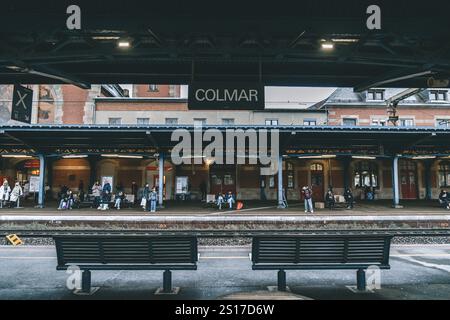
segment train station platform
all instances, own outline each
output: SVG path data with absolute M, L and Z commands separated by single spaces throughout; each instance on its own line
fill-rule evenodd
M 313 213 L 305 213 L 301 202 L 292 203 L 287 209 L 279 209 L 271 203 L 253 202 L 246 203 L 244 209 L 238 210 L 207 208 L 198 202 L 182 203 L 168 202 L 165 207 L 154 213 L 147 212 L 138 207 L 117 210 L 113 209 L 102 211 L 91 208 L 68 210 L 61 211 L 51 207 L 44 208 L 0 209 L 0 225 L 11 225 L 40 224 L 48 226 L 96 226 L 106 227 L 176 229 L 209 228 L 215 229 L 270 228 L 288 228 L 358 227 L 433 228 L 448 228 L 450 221 L 450 212 L 442 208 L 434 201 L 414 201 L 404 202 L 404 207 L 399 209 L 390 208 L 391 201 L 380 201 L 361 203 L 351 210 L 341 208 L 333 210 L 325 209 L 318 209 Z

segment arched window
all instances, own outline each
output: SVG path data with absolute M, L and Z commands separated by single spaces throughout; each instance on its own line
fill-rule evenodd
M 439 183 L 440 187 L 448 187 L 450 184 L 450 162 L 440 162 L 439 167 Z
M 314 163 L 310 165 L 310 170 L 313 171 L 323 171 L 323 165 L 319 163 Z
M 378 167 L 376 163 L 367 161 L 362 161 L 355 164 L 354 179 L 354 187 L 379 187 L 378 171 Z

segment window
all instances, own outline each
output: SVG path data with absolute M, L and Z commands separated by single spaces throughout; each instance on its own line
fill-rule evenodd
M 430 93 L 430 100 L 433 101 L 446 101 L 447 99 L 447 91 L 441 90 L 431 90 Z
M 204 118 L 195 118 L 193 119 L 194 127 L 200 127 L 206 125 L 206 119 Z
M 304 119 L 303 121 L 303 125 L 308 126 L 315 126 L 316 124 L 316 119 Z
M 357 163 L 355 167 L 354 178 L 354 186 L 358 188 L 359 187 L 378 187 L 378 167 L 375 163 L 366 161 L 362 161 Z
M 323 165 L 318 163 L 315 163 L 310 165 L 310 170 L 313 171 L 322 171 L 323 169 Z
M 108 120 L 109 125 L 121 125 L 121 118 L 109 118 L 109 122 Z
M 177 125 L 178 123 L 178 118 L 166 118 L 165 121 L 166 124 L 169 125 Z
M 148 125 L 149 123 L 149 118 L 137 118 L 137 124 L 140 125 Z
M 153 92 L 158 92 L 159 90 L 158 85 L 152 84 L 150 84 L 148 90 L 148 91 Z
M 436 119 L 436 127 L 442 128 L 446 128 L 450 127 L 450 119 Z
M 448 187 L 450 184 L 450 162 L 441 162 L 439 165 L 439 183 L 440 187 Z
M 414 119 L 400 119 L 399 122 L 400 122 L 400 126 L 414 126 Z
M 294 188 L 294 167 L 292 163 L 290 162 L 286 162 L 287 174 L 287 188 L 291 189 Z
M 380 101 L 384 100 L 384 90 L 369 90 L 367 94 L 367 100 Z
M 265 121 L 265 125 L 268 126 L 277 126 L 278 124 L 278 119 L 266 119 Z
M 353 118 L 343 118 L 343 125 L 346 126 L 356 126 L 357 122 L 357 119 Z
M 234 119 L 230 118 L 225 118 L 223 119 L 222 120 L 222 124 L 225 125 L 234 125 Z
M 372 119 L 371 125 L 374 126 L 386 126 L 386 124 L 387 120 L 385 119 Z

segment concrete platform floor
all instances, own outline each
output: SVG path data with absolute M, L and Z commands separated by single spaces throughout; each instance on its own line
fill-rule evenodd
M 162 271 L 92 271 L 92 284 L 101 288 L 92 296 L 76 296 L 65 286 L 69 275 L 64 271 L 56 271 L 56 255 L 54 246 L 24 246 L 20 247 L 0 246 L 0 269 L 2 273 L 0 280 L 0 299 L 221 299 L 231 295 L 237 299 L 242 292 L 248 300 L 254 292 L 257 299 L 264 291 L 268 297 L 267 287 L 276 285 L 276 271 L 252 271 L 249 257 L 250 247 L 200 247 L 200 257 L 197 271 L 173 271 L 173 285 L 181 287 L 180 294 L 158 296 L 153 294 L 162 283 Z M 381 289 L 373 292 L 356 293 L 347 288 L 356 284 L 356 270 L 287 271 L 287 283 L 293 294 L 313 299 L 346 299 L 350 300 L 385 299 L 450 299 L 450 245 L 421 245 L 393 245 L 391 249 L 391 270 L 381 270 Z
M 104 211 L 97 210 L 94 208 L 87 208 L 58 211 L 56 202 L 49 202 L 43 209 L 34 208 L 34 204 L 29 202 L 24 204 L 24 208 L 13 208 L 15 209 L 4 208 L 0 209 L 0 216 L 15 215 L 43 215 L 70 216 L 99 215 L 103 216 L 110 215 L 138 216 L 157 215 L 187 215 L 191 216 L 240 215 L 283 216 L 296 215 L 313 216 L 311 213 L 304 213 L 303 203 L 298 201 L 289 203 L 289 207 L 285 209 L 278 209 L 274 201 L 244 201 L 244 208 L 240 210 L 218 209 L 197 201 L 178 202 L 174 201 L 167 201 L 164 205 L 164 209 L 158 209 L 157 214 L 144 211 L 138 206 L 131 208 L 126 208 L 121 210 L 111 209 Z M 388 200 L 369 201 L 358 202 L 351 211 L 344 208 L 336 208 L 335 210 L 323 209 L 315 209 L 314 216 L 333 216 L 386 215 L 390 216 L 395 215 L 403 216 L 408 215 L 449 215 L 450 211 L 440 207 L 437 201 L 415 200 L 402 201 L 403 208 L 397 209 L 392 208 L 392 202 Z

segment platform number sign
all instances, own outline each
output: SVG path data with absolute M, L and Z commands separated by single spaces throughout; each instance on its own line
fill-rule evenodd
M 26 123 L 31 123 L 32 101 L 33 95 L 33 91 L 27 88 L 20 85 L 15 85 L 14 88 L 12 106 L 11 119 L 14 120 Z

